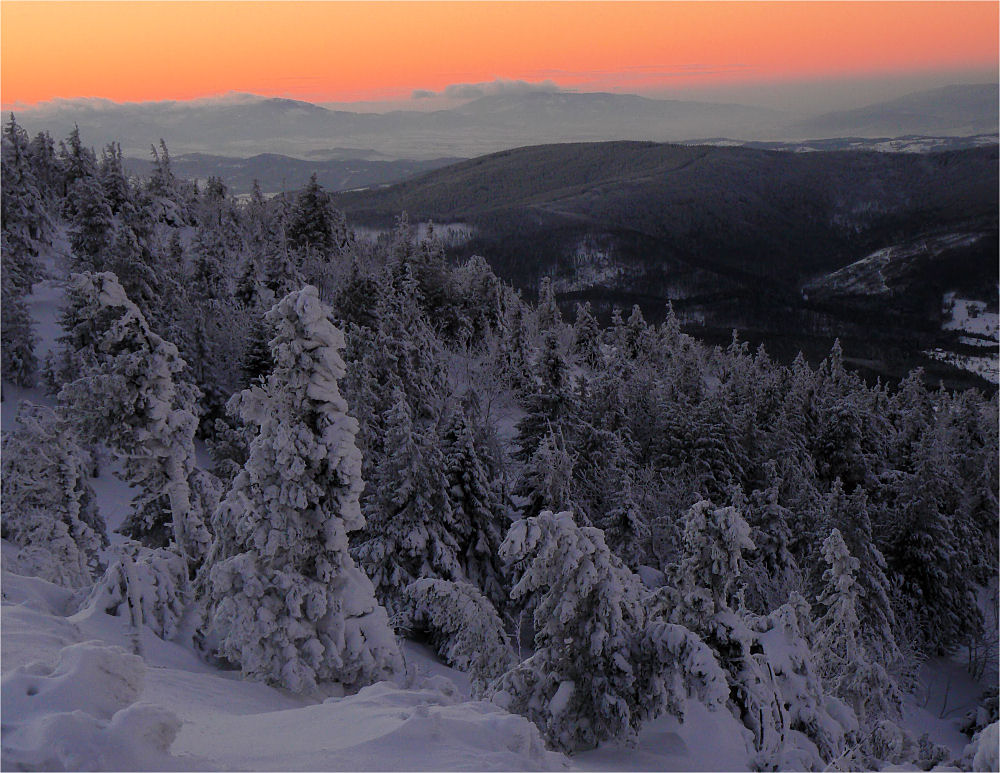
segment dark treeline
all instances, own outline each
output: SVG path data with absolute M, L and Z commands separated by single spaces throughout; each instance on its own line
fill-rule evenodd
M 4 435 L 4 537 L 22 548 L 22 559 L 48 580 L 93 589 L 110 613 L 125 614 L 130 583 L 142 585 L 146 623 L 164 638 L 183 639 L 211 662 L 306 693 L 325 680 L 362 685 L 401 667 L 390 630 L 430 640 L 448 662 L 471 673 L 475 692 L 532 719 L 555 748 L 572 751 L 633 735 L 644 721 L 693 699 L 729 710 L 747 728 L 756 769 L 872 768 L 885 762 L 933 766 L 948 753 L 901 728 L 901 700 L 925 657 L 960 650 L 980 669 L 987 634 L 978 598 L 997 575 L 998 414 L 995 396 L 929 389 L 916 371 L 894 388 L 866 382 L 846 367 L 838 344 L 815 369 L 801 356 L 787 366 L 739 341 L 711 348 L 685 334 L 669 308 L 661 325 L 648 324 L 637 306 L 602 326 L 585 302 L 567 322 L 546 279 L 537 304 L 528 304 L 478 256 L 451 263 L 434 229 L 419 240 L 405 216 L 375 241 L 357 239 L 316 180 L 297 193 L 235 200 L 217 178 L 200 187 L 176 179 L 162 141 L 149 178 L 128 178 L 114 144 L 95 154 L 75 132 L 58 145 L 44 133 L 30 139 L 12 118 L 3 129 L 3 377 L 16 384 L 41 383 L 56 399 L 55 409 L 24 404 L 18 429 Z M 56 349 L 39 363 L 25 298 L 34 283 L 67 267 L 72 273 Z M 90 484 L 112 458 L 137 495 L 120 530 L 131 539 L 105 564 L 106 528 Z M 969 733 L 996 719 L 996 690 L 970 720 Z M 195 467 L 194 439 L 204 439 L 214 468 Z

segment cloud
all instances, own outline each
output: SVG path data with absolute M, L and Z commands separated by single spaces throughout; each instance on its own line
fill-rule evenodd
M 520 80 L 497 79 L 491 82 L 471 83 L 458 83 L 447 86 L 443 91 L 439 92 L 423 89 L 417 89 L 412 92 L 412 99 L 424 99 L 438 97 L 469 100 L 487 96 L 508 95 L 516 95 L 540 92 L 552 93 L 562 91 L 561 87 L 553 81 L 549 79 L 537 82 L 531 82 Z
M 575 70 L 543 69 L 530 72 L 533 77 L 587 78 L 605 80 L 620 80 L 627 81 L 645 79 L 687 77 L 723 74 L 753 70 L 751 66 L 740 64 L 707 65 L 703 64 L 656 64 L 646 65 L 624 66 L 615 70 L 607 69 Z

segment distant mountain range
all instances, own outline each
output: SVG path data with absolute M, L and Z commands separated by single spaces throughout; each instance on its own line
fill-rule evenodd
M 802 138 L 857 136 L 864 137 L 895 137 L 908 134 L 941 135 L 973 135 L 997 132 L 1000 95 L 997 84 L 979 85 L 955 85 L 910 94 L 900 98 L 848 111 L 832 112 L 793 124 L 792 128 Z
M 191 101 L 117 104 L 102 100 L 58 101 L 18 112 L 18 120 L 32 132 L 46 128 L 59 140 L 78 124 L 86 142 L 97 145 L 116 139 L 130 157 L 147 157 L 149 146 L 164 137 L 174 154 L 204 153 L 244 157 L 267 153 L 330 159 L 347 152 L 384 160 L 468 157 L 519 146 L 556 142 L 620 140 L 688 141 L 720 136 L 743 141 L 794 141 L 840 137 L 896 137 L 906 135 L 955 136 L 998 132 L 997 84 L 950 86 L 855 110 L 811 117 L 746 105 L 651 99 L 628 94 L 553 92 L 488 95 L 447 110 L 366 113 L 332 110 L 303 101 L 257 97 L 252 95 Z
M 526 147 L 465 161 L 388 187 L 335 195 L 335 202 L 355 225 L 387 228 L 396 214 L 405 210 L 413 220 L 463 224 L 473 237 L 451 251 L 457 258 L 481 253 L 506 280 L 533 294 L 542 275 L 552 276 L 562 301 L 589 299 L 604 313 L 638 302 L 649 319 L 662 318 L 667 300 L 709 340 L 726 341 L 735 327 L 746 340 L 767 340 L 769 350 L 790 357 L 799 349 L 822 355 L 835 335 L 843 338 L 847 351 L 884 375 L 897 375 L 916 364 L 943 369 L 919 359 L 919 351 L 948 345 L 957 336 L 942 331 L 942 295 L 949 290 L 996 304 L 998 238 L 998 146 L 919 154 L 842 151 L 795 153 L 746 148 L 615 142 Z M 843 273 L 843 269 L 888 248 L 884 288 L 877 293 L 860 291 L 883 264 L 871 260 Z
M 210 176 L 221 178 L 230 192 L 238 195 L 250 192 L 256 179 L 265 195 L 302 188 L 312 175 L 316 173 L 318 182 L 328 191 L 343 191 L 395 183 L 463 159 L 447 158 L 423 161 L 405 160 L 373 160 L 366 158 L 338 158 L 319 160 L 304 160 L 276 154 L 261 154 L 247 158 L 241 158 L 203 154 L 184 154 L 171 157 L 171 165 L 176 175 L 186 179 L 206 180 Z M 125 166 L 129 173 L 148 177 L 152 168 L 152 161 L 127 157 Z

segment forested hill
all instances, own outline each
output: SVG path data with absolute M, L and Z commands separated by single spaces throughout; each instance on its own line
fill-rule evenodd
M 675 256 L 775 277 L 796 277 L 846 264 L 847 248 L 867 248 L 889 235 L 952 226 L 959 222 L 996 227 L 997 185 L 997 146 L 925 155 L 868 152 L 786 153 L 739 147 L 689 146 L 636 142 L 556 144 L 521 148 L 461 162 L 392 186 L 336 195 L 335 204 L 358 222 L 386 222 L 404 209 L 412 218 L 467 221 L 481 229 L 485 240 L 525 229 L 632 233 L 665 242 Z
M 951 290 L 995 305 L 998 190 L 997 146 L 927 154 L 894 154 L 863 151 L 792 153 L 737 147 L 695 146 L 633 142 L 529 146 L 462 162 L 383 189 L 337 194 L 333 200 L 353 224 L 385 225 L 402 210 L 413 219 L 468 223 L 473 238 L 453 251 L 458 256 L 477 253 L 486 257 L 500 276 L 532 294 L 541 276 L 552 276 L 561 301 L 590 300 L 601 313 L 638 303 L 648 318 L 661 319 L 668 299 L 686 322 L 704 325 L 706 337 L 726 340 L 734 327 L 788 360 L 799 350 L 823 352 L 838 335 L 848 351 L 884 375 L 899 376 L 919 362 L 919 351 L 953 345 L 942 337 L 942 296 Z M 895 263 L 881 295 L 826 293 L 821 302 L 803 290 L 832 273 L 887 248 L 907 257 Z M 928 249 L 927 244 L 950 244 L 946 249 Z

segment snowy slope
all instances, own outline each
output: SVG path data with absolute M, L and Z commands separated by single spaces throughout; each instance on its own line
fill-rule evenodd
M 971 354 L 947 351 L 939 348 L 924 352 L 930 357 L 948 362 L 956 366 L 978 374 L 992 383 L 1000 383 L 1000 314 L 988 309 L 988 304 L 982 301 L 957 297 L 957 293 L 949 292 L 943 298 L 943 330 L 966 333 L 959 338 L 962 344 L 983 350 L 981 354 Z

